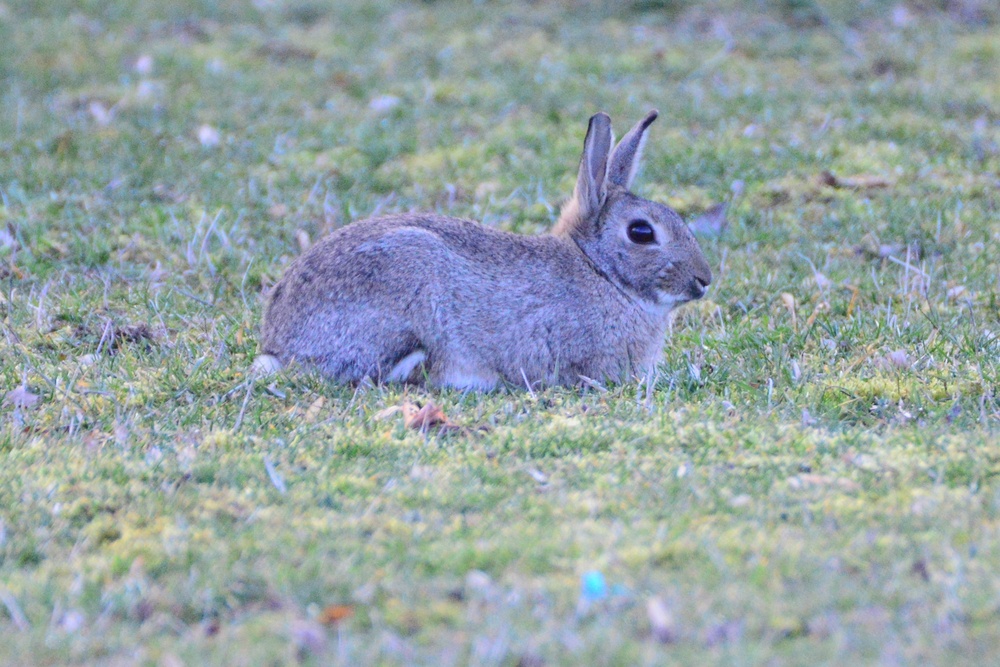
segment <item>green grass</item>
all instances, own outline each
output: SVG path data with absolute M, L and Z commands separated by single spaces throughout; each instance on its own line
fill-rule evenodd
M 1000 660 L 1000 147 L 1000 15 L 988 2 L 777 1 L 554 2 L 62 2 L 0 5 L 0 396 L 25 384 L 38 404 L 0 410 L 0 664 L 154 664 L 698 665 L 991 664 Z M 691 215 L 728 200 L 730 229 L 701 243 L 717 275 L 706 299 L 679 312 L 656 385 L 478 395 L 394 387 L 345 388 L 292 372 L 247 387 L 264 292 L 309 240 L 376 211 L 433 210 L 524 233 L 544 232 L 571 188 L 588 116 L 604 108 L 620 133 L 653 107 L 660 109 L 637 190 Z M 434 401 L 466 431 L 421 434 L 377 413 L 407 400 Z M 654 637 L 646 605 L 653 597 L 668 611 L 667 644 Z M 583 575 L 601 571 L 609 594 L 591 602 L 580 595 Z M 826 170 L 840 179 L 878 179 L 885 187 L 831 187 L 820 176 Z M 354 614 L 335 624 L 323 615 L 346 604 Z M 201 145 L 202 126 L 218 131 L 219 145 Z

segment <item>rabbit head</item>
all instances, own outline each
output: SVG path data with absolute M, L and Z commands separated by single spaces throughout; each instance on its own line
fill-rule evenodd
M 703 297 L 712 279 L 711 270 L 690 230 L 678 214 L 667 206 L 638 197 L 628 190 L 638 169 L 648 128 L 658 115 L 656 111 L 652 111 L 615 145 L 608 114 L 598 113 L 590 119 L 574 193 L 563 209 L 553 233 L 573 240 L 604 275 L 628 293 L 638 298 L 646 309 L 653 311 L 667 311 L 676 305 Z

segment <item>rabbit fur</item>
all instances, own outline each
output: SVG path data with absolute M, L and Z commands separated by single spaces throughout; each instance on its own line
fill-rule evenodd
M 699 246 L 680 216 L 667 206 L 634 196 L 629 189 L 638 167 L 647 130 L 658 114 L 653 110 L 615 145 L 609 116 L 600 112 L 590 119 L 575 190 L 550 234 L 527 236 L 492 229 L 475 222 L 433 214 L 399 214 L 358 221 L 336 231 L 309 248 L 289 268 L 270 293 L 263 321 L 262 354 L 254 366 L 270 371 L 295 360 L 342 382 L 428 380 L 432 385 L 488 391 L 503 383 L 519 386 L 580 384 L 589 381 L 621 381 L 650 372 L 660 360 L 670 311 L 678 305 L 703 296 L 713 276 Z

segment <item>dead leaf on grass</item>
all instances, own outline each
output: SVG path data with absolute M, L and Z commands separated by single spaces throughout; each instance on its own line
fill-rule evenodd
M 423 406 L 409 401 L 403 401 L 402 405 L 395 405 L 375 413 L 375 420 L 383 421 L 401 413 L 403 417 L 403 425 L 407 428 L 425 433 L 434 427 L 441 433 L 456 431 L 467 433 L 490 430 L 487 426 L 479 426 L 471 428 L 457 424 L 449 419 L 442 409 L 430 402 Z
M 354 607 L 350 605 L 338 605 L 327 605 L 320 613 L 317 619 L 321 623 L 325 625 L 335 625 L 349 618 L 354 615 Z
M 468 427 L 455 423 L 433 402 L 429 402 L 422 406 L 410 401 L 404 401 L 401 405 L 388 407 L 375 414 L 373 418 L 379 421 L 384 421 L 398 414 L 402 414 L 405 428 L 426 432 L 433 428 L 442 433 L 455 432 L 455 431 L 468 433 L 480 431 L 488 431 L 490 427 L 483 425 Z
M 314 401 L 306 411 L 304 418 L 305 423 L 314 423 L 318 418 L 326 402 L 325 397 L 321 396 Z
M 426 431 L 433 427 L 452 428 L 459 428 L 457 424 L 452 423 L 441 409 L 432 402 L 427 403 L 421 407 L 414 403 L 404 402 L 402 406 L 402 411 L 406 428 L 422 431 Z

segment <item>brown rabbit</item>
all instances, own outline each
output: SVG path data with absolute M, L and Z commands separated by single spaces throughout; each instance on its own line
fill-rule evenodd
M 254 367 L 271 371 L 295 359 L 338 381 L 404 381 L 425 374 L 433 385 L 490 391 L 502 382 L 518 385 L 578 384 L 586 379 L 620 381 L 649 372 L 661 358 L 669 312 L 676 306 L 703 296 L 713 276 L 696 240 L 678 214 L 666 206 L 637 197 L 628 190 L 639 163 L 648 127 L 658 116 L 653 110 L 614 146 L 610 118 L 602 112 L 590 118 L 576 188 L 550 235 L 527 236 L 499 231 L 471 221 L 431 214 L 401 214 L 359 221 L 339 229 L 310 248 L 292 264 L 270 294 L 263 322 L 263 353 Z

